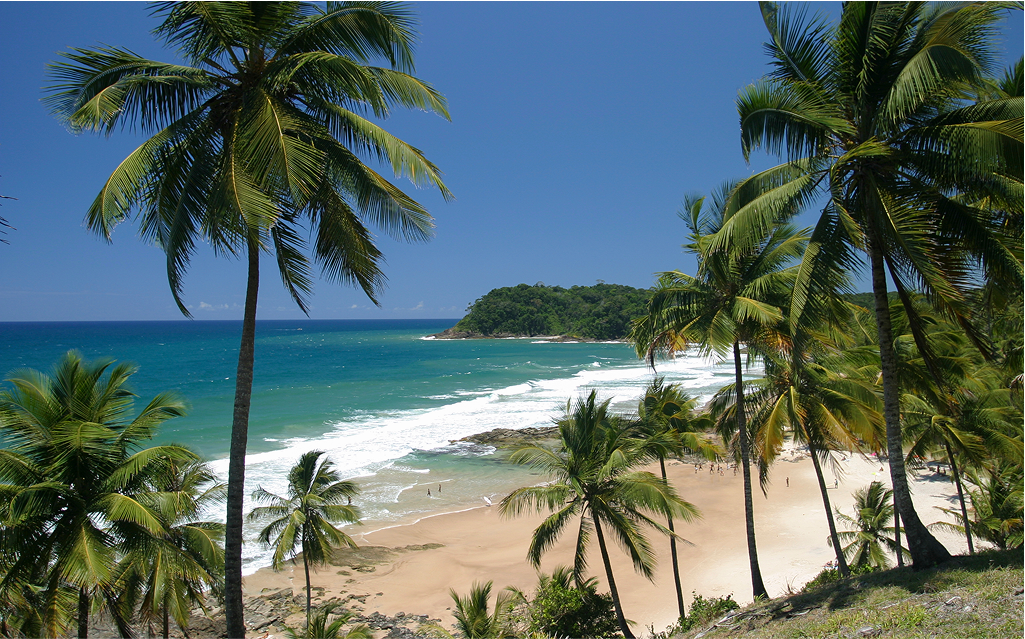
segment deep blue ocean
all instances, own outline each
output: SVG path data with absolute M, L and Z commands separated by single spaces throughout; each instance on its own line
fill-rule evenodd
M 499 427 L 516 428 L 547 425 L 563 411 L 566 401 L 594 388 L 619 411 L 632 412 L 653 373 L 622 343 L 551 343 L 536 339 L 438 340 L 427 337 L 454 325 L 456 319 L 444 320 L 277 320 L 257 322 L 255 375 L 247 457 L 247 485 L 284 494 L 286 471 L 305 450 L 324 450 L 347 477 L 359 478 L 364 521 L 377 527 L 439 511 L 467 508 L 500 498 L 513 488 L 535 480 L 527 470 L 500 462 L 489 447 L 450 443 L 463 437 Z M 141 406 L 159 392 L 174 391 L 189 404 L 188 416 L 167 423 L 156 440 L 186 444 L 205 456 L 216 471 L 225 475 L 241 321 L 168 321 L 148 322 L 0 323 L 0 373 L 5 379 L 16 369 L 33 368 L 47 372 L 62 354 L 75 348 L 87 359 L 107 358 L 134 362 L 139 368 L 131 383 Z M 659 372 L 704 400 L 731 378 L 731 369 L 691 354 L 659 366 Z M 246 544 L 247 573 L 269 563 L 269 553 L 254 542 Z

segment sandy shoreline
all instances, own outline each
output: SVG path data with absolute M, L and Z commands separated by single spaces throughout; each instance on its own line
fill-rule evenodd
M 511 585 L 530 591 L 536 582 L 536 573 L 526 560 L 527 544 L 541 517 L 501 518 L 496 505 L 440 514 L 378 528 L 368 521 L 366 531 L 354 537 L 363 549 L 311 574 L 312 586 L 322 588 L 317 599 L 361 597 L 349 604 L 364 614 L 425 614 L 451 624 L 449 588 L 465 595 L 474 581 L 493 581 L 495 590 Z M 701 509 L 701 521 L 677 524 L 677 531 L 687 542 L 679 544 L 682 585 L 689 605 L 691 590 L 707 597 L 731 594 L 742 604 L 752 600 L 743 518 L 742 476 L 723 466 L 723 475 L 676 461 L 667 464 L 669 479 L 681 495 Z M 807 455 L 793 450 L 781 458 L 774 467 L 767 497 L 756 489 L 754 501 L 759 562 L 764 582 L 772 598 L 799 588 L 818 573 L 835 555 L 826 542 L 828 530 L 812 464 Z M 633 621 L 637 632 L 653 625 L 657 632 L 673 622 L 677 616 L 668 540 L 654 532 L 649 536 L 660 557 L 654 584 L 634 572 L 628 557 L 618 548 L 612 549 L 612 565 L 627 617 Z M 878 462 L 848 456 L 834 489 L 832 471 L 826 470 L 831 504 L 852 515 L 853 491 L 877 479 L 889 485 L 889 471 Z M 933 506 L 951 507 L 955 490 L 948 477 L 928 471 L 913 478 L 912 489 L 917 512 L 926 524 L 946 517 Z M 277 573 L 265 568 L 245 578 L 246 595 L 258 595 L 289 587 L 298 594 L 305 585 L 301 565 Z M 571 564 L 574 528 L 545 557 L 541 569 L 549 573 L 558 564 Z M 589 572 L 608 590 L 596 543 L 589 555 Z M 964 539 L 943 532 L 938 537 L 953 554 L 966 552 Z

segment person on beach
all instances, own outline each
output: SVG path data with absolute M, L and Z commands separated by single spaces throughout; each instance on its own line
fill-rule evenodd
M 786 480 L 786 486 L 789 487 L 789 478 L 787 475 Z
M 431 496 L 431 492 L 429 488 L 427 490 L 427 496 L 429 497 Z

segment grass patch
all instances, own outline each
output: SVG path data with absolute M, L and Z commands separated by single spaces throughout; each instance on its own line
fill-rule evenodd
M 1021 550 L 984 552 L 973 556 L 960 556 L 937 568 L 918 572 L 905 568 L 871 573 L 824 585 L 784 598 L 758 602 L 726 616 L 692 628 L 678 637 L 710 639 L 739 636 L 764 639 L 843 638 L 872 637 L 910 639 L 929 639 L 935 637 L 956 637 L 968 639 L 1003 639 L 1023 636 L 1023 554 Z

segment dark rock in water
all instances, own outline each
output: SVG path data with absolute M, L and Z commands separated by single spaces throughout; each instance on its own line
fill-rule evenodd
M 512 429 L 498 428 L 490 431 L 469 436 L 464 438 L 459 441 L 491 446 L 498 448 L 508 448 L 535 444 L 547 439 L 554 439 L 557 435 L 557 426 L 549 427 L 530 427 L 516 430 Z

